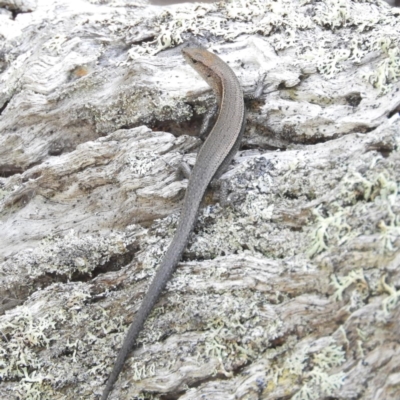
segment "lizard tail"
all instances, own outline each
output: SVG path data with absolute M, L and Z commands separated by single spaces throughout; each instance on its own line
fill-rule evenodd
M 195 225 L 197 215 L 197 211 L 201 201 L 202 196 L 196 196 L 194 203 L 191 201 L 191 207 L 184 207 L 178 226 L 172 241 L 153 279 L 137 313 L 126 335 L 107 383 L 102 395 L 101 400 L 106 400 L 114 385 L 117 380 L 126 359 L 136 341 L 138 336 L 141 331 L 146 320 L 161 294 L 174 271 L 176 266 L 179 261 L 186 246 L 189 236 Z

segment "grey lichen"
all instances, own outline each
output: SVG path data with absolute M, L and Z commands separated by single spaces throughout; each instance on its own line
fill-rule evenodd
M 227 175 L 230 205 L 224 208 L 208 193 L 183 259 L 145 327 L 115 389 L 115 397 L 157 398 L 163 395 L 189 400 L 204 398 L 290 398 L 298 400 L 322 397 L 373 399 L 377 388 L 388 398 L 398 398 L 399 258 L 400 239 L 399 176 L 399 30 L 398 13 L 380 1 L 271 1 L 241 0 L 202 5 L 188 4 L 162 9 L 135 3 L 78 2 L 79 14 L 62 0 L 58 0 L 26 16 L 7 21 L 0 29 L 6 40 L 0 44 L 0 159 L 1 288 L 0 349 L 0 393 L 3 398 L 95 398 L 103 385 L 126 331 L 174 233 L 187 180 L 177 180 L 180 161 L 193 165 L 199 140 L 185 135 L 199 131 L 193 122 L 213 103 L 210 89 L 183 62 L 177 47 L 190 36 L 206 46 L 209 41 L 234 70 L 246 91 L 261 77 L 265 88 L 260 99 L 250 103 L 244 149 Z

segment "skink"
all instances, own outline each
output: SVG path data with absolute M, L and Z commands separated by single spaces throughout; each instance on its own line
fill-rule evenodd
M 207 187 L 211 181 L 220 177 L 225 171 L 238 149 L 245 126 L 245 114 L 243 94 L 239 81 L 230 67 L 216 55 L 202 48 L 186 48 L 181 51 L 186 60 L 214 90 L 219 108 L 217 120 L 199 152 L 189 180 L 178 225 L 174 236 L 161 264 L 158 269 L 126 336 L 104 390 L 101 399 L 106 400 L 123 367 L 124 363 L 136 340 L 147 318 L 163 291 L 181 257 L 196 222 L 199 207 Z

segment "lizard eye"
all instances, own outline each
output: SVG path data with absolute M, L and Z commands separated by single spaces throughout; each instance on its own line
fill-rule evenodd
M 197 62 L 198 61 L 193 59 L 193 63 L 196 64 Z

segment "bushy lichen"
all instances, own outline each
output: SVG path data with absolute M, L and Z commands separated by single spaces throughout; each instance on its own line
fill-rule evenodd
M 384 274 L 381 279 L 381 284 L 383 288 L 389 295 L 389 296 L 384 299 L 383 302 L 383 308 L 387 316 L 388 315 L 389 315 L 391 310 L 395 308 L 397 304 L 400 297 L 400 290 L 396 290 L 396 288 L 386 283 L 386 277 Z
M 305 47 L 299 54 L 299 61 L 311 60 L 317 64 L 319 72 L 329 79 L 344 69 L 348 61 L 359 62 L 371 52 L 378 51 L 384 58 L 372 72 L 364 72 L 362 76 L 382 93 L 390 91 L 393 82 L 397 82 L 400 77 L 400 60 L 397 48 L 399 33 L 395 23 L 396 15 L 387 7 L 377 2 L 369 6 L 370 12 L 361 11 L 360 4 L 345 1 L 325 0 L 311 5 L 309 1 L 303 1 L 300 8 L 290 0 L 269 1 L 251 0 L 234 0 L 212 4 L 194 5 L 190 4 L 171 10 L 163 11 L 154 18 L 157 33 L 155 40 L 132 46 L 128 53 L 132 60 L 145 54 L 155 54 L 165 49 L 182 43 L 188 32 L 199 37 L 205 31 L 222 40 L 232 40 L 243 34 L 262 34 L 271 44 L 278 51 L 303 44 L 303 31 L 312 30 L 318 39 L 314 45 Z M 331 48 L 332 39 L 328 30 L 324 35 L 319 28 L 328 28 L 332 31 L 344 30 L 343 37 L 351 37 L 349 31 L 354 27 L 364 34 L 364 39 L 343 40 L 339 48 Z M 386 37 L 378 34 L 376 28 L 377 24 L 389 33 Z
M 324 395 L 332 395 L 333 391 L 341 387 L 346 376 L 344 372 L 334 373 L 329 372 L 334 368 L 343 364 L 346 360 L 344 350 L 333 342 L 316 353 L 312 353 L 310 348 L 305 348 L 299 353 L 293 355 L 286 360 L 285 365 L 288 370 L 293 374 L 301 377 L 301 388 L 296 394 L 291 397 L 292 400 L 309 400 L 317 398 Z
M 339 210 L 332 215 L 325 218 L 319 213 L 318 209 L 314 209 L 313 212 L 317 219 L 317 225 L 314 229 L 311 235 L 312 239 L 312 244 L 308 253 L 310 258 L 328 248 L 327 243 L 331 241 L 336 244 L 340 244 L 351 229 L 349 225 L 347 224 L 343 210 Z
M 350 6 L 348 1 L 344 0 L 326 0 L 315 5 L 315 15 L 313 19 L 318 25 L 335 29 L 346 26 L 347 23 L 352 20 L 351 15 L 351 11 Z
M 285 258 L 279 266 L 288 266 L 290 256 L 310 249 L 304 271 L 315 262 L 332 282 L 333 293 L 325 292 L 317 285 L 311 289 L 324 299 L 348 301 L 343 309 L 349 311 L 364 295 L 364 287 L 370 296 L 381 295 L 384 318 L 389 318 L 398 305 L 399 293 L 395 282 L 385 271 L 385 263 L 398 249 L 399 228 L 397 167 L 389 164 L 393 157 L 385 147 L 379 154 L 379 142 L 362 148 L 356 156 L 358 165 L 348 167 L 349 160 L 344 156 L 339 161 L 322 154 L 328 161 L 317 166 L 310 161 L 315 154 L 303 162 L 293 153 L 285 174 L 278 166 L 274 173 L 264 172 L 259 177 L 252 163 L 246 163 L 233 181 L 233 191 L 239 194 L 239 201 L 225 209 L 213 204 L 201 209 L 198 232 L 186 254 L 194 254 L 204 258 L 239 252 L 249 259 L 249 253 L 272 259 Z M 28 299 L 29 306 L 40 311 L 37 315 L 25 315 L 22 308 L 2 318 L 1 371 L 4 385 L 19 379 L 14 387 L 20 398 L 60 398 L 72 387 L 77 391 L 88 387 L 76 385 L 89 375 L 96 386 L 103 383 L 128 324 L 114 309 L 112 314 L 101 307 L 108 302 L 131 312 L 132 282 L 146 278 L 160 262 L 176 225 L 178 213 L 155 223 L 155 231 L 148 231 L 141 240 L 142 250 L 136 260 L 144 269 L 114 274 L 101 277 L 116 285 L 127 276 L 124 289 L 116 292 L 105 291 L 95 296 L 91 290 L 97 291 L 105 284 L 100 280 L 80 283 L 54 284 L 36 294 L 47 301 L 35 304 L 35 298 Z M 364 77 L 383 94 L 399 79 L 397 45 L 398 29 L 392 12 L 376 2 L 365 4 L 372 12 L 367 16 L 356 11 L 361 2 L 331 1 L 302 1 L 299 9 L 294 2 L 282 1 L 241 0 L 215 5 L 190 5 L 160 14 L 155 20 L 158 31 L 154 42 L 136 40 L 130 50 L 130 63 L 142 54 L 152 54 L 180 43 L 185 33 L 201 35 L 205 29 L 218 40 L 232 40 L 240 35 L 256 33 L 271 44 L 280 57 L 293 50 L 300 61 L 308 60 L 317 65 L 320 73 L 329 78 L 346 69 L 349 63 L 359 63 L 374 50 L 379 68 L 364 71 Z M 333 343 L 317 351 L 292 349 L 307 331 L 300 323 L 290 329 L 299 331 L 291 339 L 285 329 L 288 321 L 280 320 L 279 315 L 272 320 L 262 315 L 260 304 L 297 300 L 294 285 L 284 294 L 276 293 L 264 283 L 254 283 L 255 288 L 239 295 L 231 288 L 225 293 L 204 293 L 191 302 L 186 291 L 183 302 L 176 293 L 172 303 L 155 310 L 149 321 L 153 325 L 159 316 L 165 325 L 151 326 L 140 339 L 142 344 L 157 341 L 165 332 L 164 328 L 174 326 L 178 333 L 201 330 L 202 340 L 195 346 L 200 364 L 207 356 L 218 361 L 215 371 L 231 377 L 232 371 L 265 355 L 269 361 L 278 363 L 271 381 L 277 385 L 301 383 L 295 399 L 309 399 L 330 395 L 342 385 L 344 374 L 331 369 L 343 366 L 345 356 L 341 347 Z M 89 277 L 96 267 L 109 261 L 109 254 L 125 254 L 129 241 L 124 235 L 91 237 L 79 237 L 72 232 L 66 238 L 50 237 L 37 248 L 10 257 L 7 266 L 19 272 L 25 265 L 33 281 L 47 274 L 55 274 L 68 279 L 75 275 Z M 131 362 L 134 379 L 148 379 L 159 373 L 162 365 L 167 371 L 174 366 L 174 359 L 170 364 L 139 357 Z M 151 172 L 156 153 L 143 151 L 131 156 L 128 162 L 133 175 L 142 176 Z M 369 336 L 361 322 L 356 332 L 357 342 L 347 338 L 346 345 L 362 357 L 370 350 L 363 344 Z M 170 291 L 183 291 L 187 283 L 196 279 L 187 275 L 176 275 L 170 285 Z M 45 49 L 57 55 L 66 38 L 61 35 L 45 42 Z M 94 105 L 86 105 L 97 125 L 109 120 L 109 115 L 102 115 Z M 350 258 L 357 246 L 368 254 L 364 266 Z M 111 106 L 119 111 L 121 107 L 129 102 L 130 94 L 127 90 Z M 207 273 L 210 281 L 227 273 L 216 266 Z M 123 29 L 111 24 L 109 30 L 113 37 L 123 37 Z M 190 320 L 195 307 L 203 313 L 196 324 Z M 178 325 L 172 318 L 183 318 L 183 309 L 188 315 L 185 325 Z M 348 39 L 352 29 L 361 32 L 362 38 Z M 390 37 L 376 35 L 378 23 Z M 292 262 L 287 272 L 298 271 L 297 259 Z M 346 38 L 334 49 L 331 39 Z M 308 229 L 311 233 L 311 244 L 302 238 Z M 125 117 L 120 116 L 107 126 L 111 129 L 115 120 L 122 125 Z M 284 344 L 267 348 L 278 337 Z M 306 207 L 313 198 L 314 215 Z M 336 180 L 327 179 L 328 172 L 340 178 Z M 100 18 L 102 26 L 108 26 L 106 18 Z M 176 312 L 164 312 L 170 306 L 176 308 Z M 139 97 L 144 93 L 137 89 L 134 96 Z M 290 309 L 289 302 L 280 309 Z
M 94 379 L 98 379 L 99 373 L 103 374 L 106 367 L 104 351 L 104 334 L 111 336 L 121 335 L 122 329 L 122 316 L 112 317 L 99 305 L 86 306 L 91 299 L 90 289 L 84 284 L 78 283 L 64 285 L 56 284 L 34 295 L 29 299 L 31 303 L 29 307 L 23 306 L 17 308 L 2 317 L 0 325 L 0 350 L 1 354 L 0 367 L 0 376 L 4 385 L 18 378 L 18 384 L 13 388 L 20 397 L 28 400 L 41 399 L 55 399 L 63 395 L 58 390 L 69 383 L 75 381 L 82 364 L 88 364 L 87 374 L 91 375 Z M 87 353 L 90 349 L 93 358 L 87 360 Z M 40 300 L 35 299 L 40 296 Z
M 0 362 L 0 376 L 3 381 L 18 379 L 20 381 L 14 390 L 23 398 L 31 400 L 38 399 L 50 399 L 54 394 L 53 390 L 49 384 L 54 378 L 51 371 L 44 372 L 45 362 L 41 357 L 37 350 L 44 347 L 49 348 L 51 343 L 57 339 L 56 326 L 60 320 L 59 313 L 55 311 L 42 316 L 35 316 L 28 307 L 19 307 L 0 322 L 0 351 L 1 355 Z
M 332 275 L 331 284 L 336 288 L 335 292 L 333 296 L 335 300 L 339 301 L 343 300 L 343 294 L 346 289 L 352 285 L 357 284 L 361 282 L 363 286 L 368 287 L 368 284 L 364 276 L 364 271 L 361 269 L 356 269 L 358 270 L 351 271 L 349 275 L 344 277 L 339 277 L 335 275 Z

